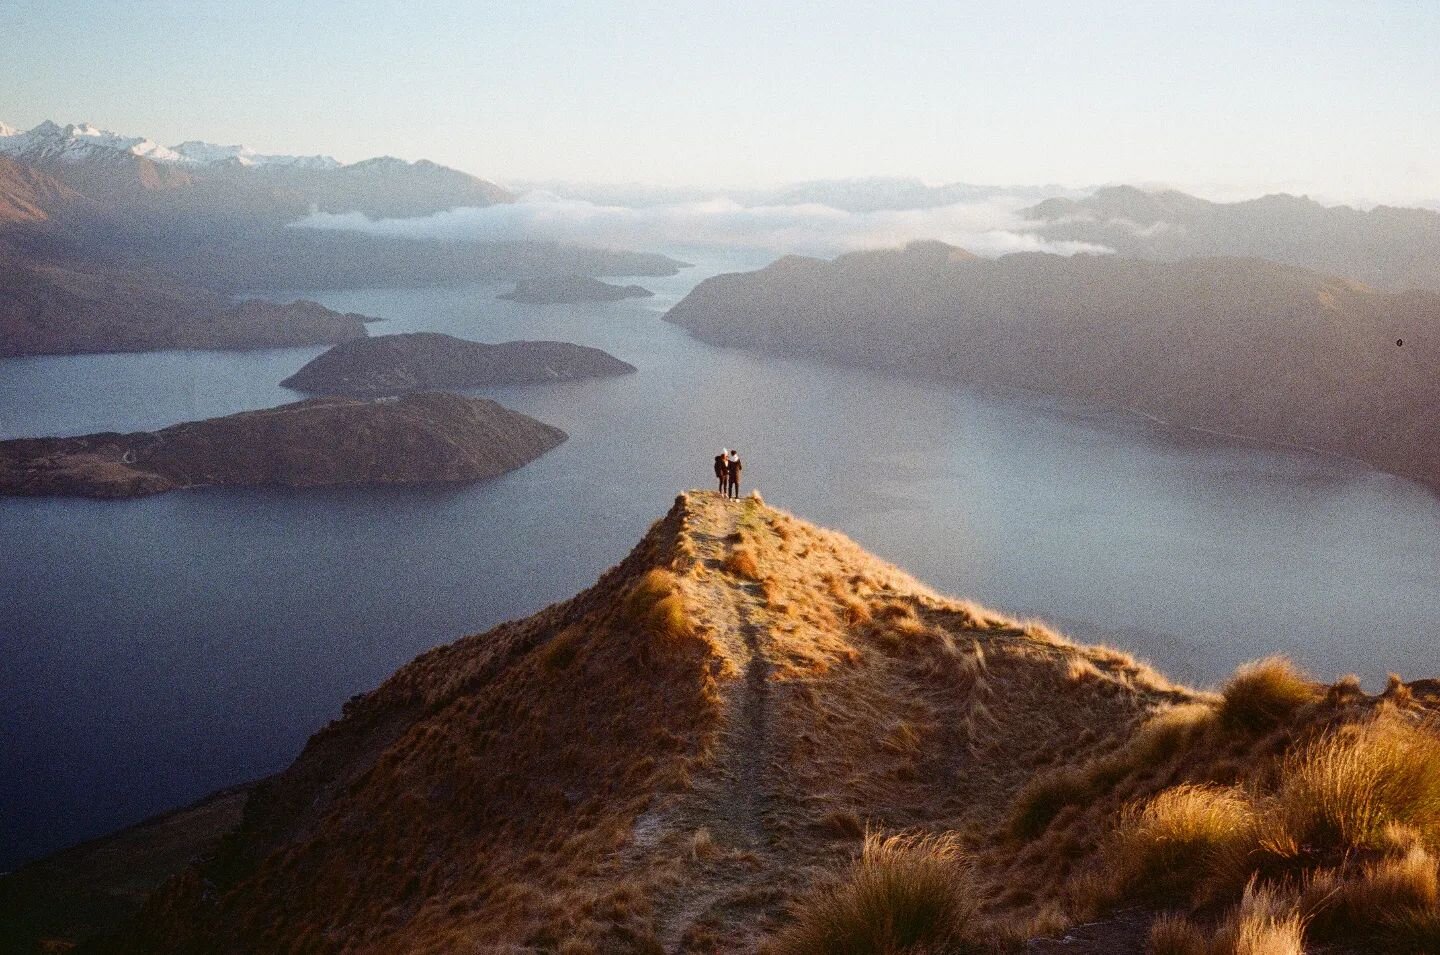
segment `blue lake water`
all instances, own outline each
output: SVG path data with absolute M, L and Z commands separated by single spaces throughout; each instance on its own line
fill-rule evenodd
M 846 533 L 944 591 L 1053 621 L 1079 638 L 1108 640 L 1189 681 L 1211 684 L 1247 658 L 1284 651 L 1324 677 L 1356 671 L 1373 687 L 1391 669 L 1412 676 L 1440 673 L 1440 497 L 1416 484 L 1335 459 L 1197 441 L 1142 421 L 802 361 L 761 357 L 702 344 L 659 316 L 705 274 L 764 263 L 686 251 L 700 265 L 673 278 L 642 280 L 658 297 L 599 305 L 529 306 L 494 299 L 506 287 L 348 291 L 313 296 L 331 307 L 384 317 L 371 333 L 432 329 L 484 341 L 542 337 L 600 346 L 640 368 L 624 378 L 483 392 L 570 432 L 570 441 L 530 465 L 493 481 L 447 490 L 197 491 L 124 502 L 0 498 L 0 868 L 285 766 L 351 694 L 370 688 L 419 651 L 570 596 L 623 556 L 681 488 L 710 485 L 710 460 L 722 444 L 742 449 L 746 480 L 771 502 Z M 0 361 L 0 437 L 144 429 L 298 399 L 277 384 L 320 350 L 295 349 L 255 353 L 173 353 Z

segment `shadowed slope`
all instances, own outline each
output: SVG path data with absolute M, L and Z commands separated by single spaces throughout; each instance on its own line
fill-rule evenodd
M 347 707 L 344 716 L 314 737 L 295 765 L 252 797 L 243 826 L 212 861 L 161 891 L 115 950 L 155 952 L 323 951 L 448 953 L 511 945 L 566 951 L 749 951 L 784 924 L 788 906 L 821 872 L 841 868 L 858 852 L 862 831 L 913 828 L 1001 838 L 1012 798 L 1045 765 L 1111 752 L 1155 709 L 1193 698 L 1113 651 L 1075 647 L 1049 633 L 940 596 L 846 540 L 761 504 L 696 492 L 682 496 L 628 558 L 586 592 L 536 615 L 429 652 Z M 987 919 L 1035 908 L 986 886 Z
M 39 170 L 0 156 L 0 224 L 41 222 L 47 219 L 53 211 L 67 204 L 83 201 L 83 197 L 53 177 Z

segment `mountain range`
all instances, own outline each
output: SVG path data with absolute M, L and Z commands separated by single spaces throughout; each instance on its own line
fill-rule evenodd
M 1025 252 L 986 260 L 939 242 L 921 242 L 899 249 L 852 253 L 830 261 L 791 255 L 755 272 L 715 276 L 700 283 L 665 318 L 716 344 L 824 358 L 977 386 L 1022 389 L 1150 415 L 1172 424 L 1352 456 L 1398 474 L 1440 486 L 1440 294 L 1424 291 L 1382 292 L 1354 281 L 1256 258 L 1204 258 L 1164 261 L 1108 255 L 1059 256 Z
M 166 193 L 200 191 L 210 205 L 225 202 L 298 217 L 311 209 L 332 212 L 358 211 L 376 217 L 423 215 L 460 205 L 483 206 L 515 199 L 507 190 L 468 174 L 424 160 L 413 162 L 383 156 L 344 165 L 330 156 L 263 155 L 244 146 L 188 141 L 168 148 L 144 137 L 118 134 L 87 124 L 60 125 L 48 120 L 23 133 L 12 129 L 0 136 L 0 155 L 43 171 L 91 198 L 155 203 Z
M 478 282 L 552 275 L 672 275 L 684 264 L 661 255 L 545 242 L 449 242 L 369 236 L 356 232 L 291 228 L 293 223 L 316 211 L 383 217 L 421 216 L 448 209 L 511 202 L 514 196 L 490 182 L 431 162 L 379 157 L 345 165 L 327 157 L 268 156 L 245 148 L 190 141 L 168 149 L 142 137 L 119 135 L 87 125 L 60 126 L 49 121 L 24 132 L 0 127 L 0 355 L 186 348 L 246 348 L 335 343 L 365 334 L 358 318 L 322 315 L 313 308 L 231 310 L 223 299 L 255 291 Z
M 1124 255 L 1169 260 L 1207 256 L 1253 256 L 1309 268 L 1397 291 L 1417 287 L 1440 292 L 1440 211 L 1380 205 L 1366 211 L 1343 205 L 1329 207 L 1307 197 L 1279 193 L 1241 202 L 1213 202 L 1173 190 L 1147 191 L 1131 186 L 1104 187 L 1083 198 L 1052 197 L 1023 211 L 1044 237 L 1056 240 L 1076 240 L 1104 246 Z

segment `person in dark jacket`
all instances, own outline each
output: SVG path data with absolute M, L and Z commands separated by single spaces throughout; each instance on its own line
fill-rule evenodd
M 726 462 L 727 478 L 727 488 L 728 496 L 732 498 L 738 498 L 740 477 L 741 471 L 743 466 L 737 451 L 731 449 Z
M 722 448 L 722 452 L 714 458 L 714 472 L 718 481 L 718 491 L 723 494 L 727 492 L 728 478 L 728 449 Z

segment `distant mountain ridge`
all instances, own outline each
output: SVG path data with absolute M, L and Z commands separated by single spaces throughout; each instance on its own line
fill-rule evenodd
M 258 300 L 235 302 L 203 289 L 177 283 L 144 270 L 73 267 L 10 255 L 0 246 L 0 357 L 31 355 L 145 351 L 178 349 L 237 350 L 335 344 L 366 336 L 365 316 L 334 312 L 314 302 L 301 300 L 283 304 Z
M 1345 205 L 1327 206 L 1307 197 L 1278 193 L 1240 202 L 1217 203 L 1174 190 L 1148 191 L 1131 186 L 1104 187 L 1086 198 L 1050 198 L 1022 211 L 1046 238 L 1097 243 L 1124 255 L 1171 260 L 1203 256 L 1254 256 L 1352 278 L 1390 290 L 1421 288 L 1440 292 L 1440 211 L 1380 205 L 1365 212 Z
M 79 163 L 105 152 L 125 152 L 160 163 L 199 167 L 231 163 L 250 166 L 269 165 L 303 166 L 313 168 L 335 168 L 342 165 L 338 160 L 325 155 L 303 156 L 261 154 L 243 145 L 221 145 L 193 140 L 167 148 L 143 136 L 128 136 L 102 129 L 88 123 L 60 125 L 48 119 L 29 130 L 21 131 L 0 122 L 0 153 L 18 156 L 32 162 L 57 161 Z
M 824 358 L 961 383 L 1021 388 L 1158 417 L 1170 423 L 1347 455 L 1440 487 L 1440 294 L 1420 291 L 1385 293 L 1355 282 L 1255 258 L 1199 258 L 1170 262 L 1116 256 L 1015 254 L 988 261 L 932 241 L 894 250 L 854 253 L 829 261 L 792 255 L 756 272 L 715 276 L 702 282 L 665 316 L 711 343 Z
M 481 206 L 514 201 L 514 195 L 491 182 L 423 159 L 412 163 L 393 157 L 376 157 L 344 165 L 330 156 L 265 155 L 242 145 L 219 145 L 193 139 L 168 148 L 145 137 L 118 134 L 87 124 L 60 125 L 48 120 L 26 131 L 0 131 L 0 155 L 46 172 L 85 195 L 104 200 L 163 202 L 171 195 L 200 191 L 209 206 L 294 219 L 313 209 L 330 212 L 360 212 L 377 217 L 418 216 L 461 206 Z
M 1052 184 L 1033 186 L 955 182 L 933 185 L 914 177 L 873 176 L 801 181 L 769 187 L 747 187 L 652 186 L 638 183 L 599 183 L 563 180 L 522 180 L 510 183 L 518 193 L 536 190 L 604 205 L 647 206 L 708 201 L 717 198 L 729 199 L 745 207 L 819 204 L 849 212 L 862 213 L 936 208 L 949 205 L 1002 199 L 1034 202 L 1054 197 L 1082 198 L 1092 190 Z

